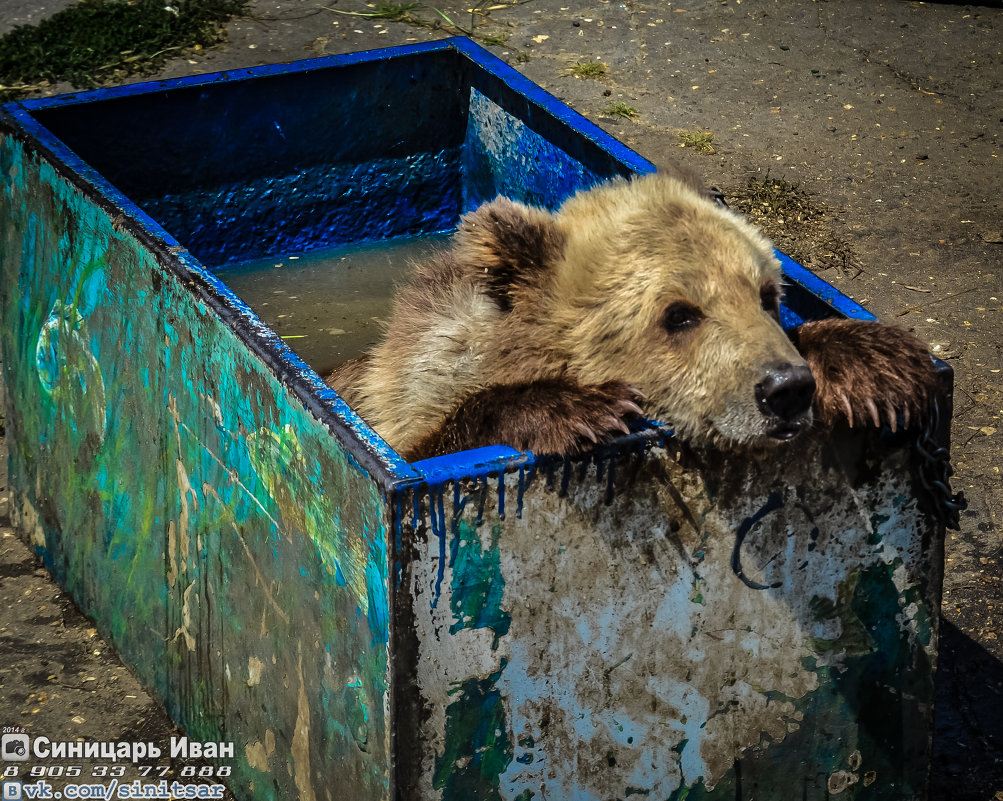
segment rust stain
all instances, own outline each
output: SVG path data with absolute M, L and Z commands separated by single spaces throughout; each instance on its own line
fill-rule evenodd
M 248 661 L 248 672 L 249 676 L 247 680 L 247 684 L 249 687 L 258 685 L 260 682 L 262 671 L 265 666 L 263 662 L 252 655 Z
M 182 618 L 182 624 L 176 631 L 172 639 L 174 641 L 183 636 L 187 647 L 189 651 L 195 652 L 195 639 L 191 632 L 192 626 L 191 595 L 196 583 L 193 581 L 186 589 L 183 595 Z M 198 595 L 195 593 L 195 602 L 198 603 Z
M 310 755 L 310 711 L 309 702 L 306 694 L 303 668 L 302 643 L 298 643 L 298 666 L 297 670 L 299 685 L 297 711 L 297 715 L 291 747 L 291 751 L 295 767 L 294 777 L 296 786 L 300 793 L 300 801 L 315 801 L 315 794 L 311 784 Z
M 270 768 L 268 762 L 269 757 L 274 753 L 275 747 L 275 739 L 274 734 L 271 729 L 267 729 L 265 735 L 265 742 L 258 741 L 245 747 L 245 753 L 249 766 L 263 772 L 270 772 Z
M 178 573 L 177 560 L 177 533 L 175 521 L 171 520 L 168 523 L 168 550 L 169 566 L 167 576 L 168 582 L 171 589 L 175 588 Z

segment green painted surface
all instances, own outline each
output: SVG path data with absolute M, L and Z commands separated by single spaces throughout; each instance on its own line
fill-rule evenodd
M 442 799 L 453 801 L 500 801 L 499 778 L 511 762 L 513 750 L 511 745 L 504 701 L 495 685 L 501 671 L 487 677 L 466 679 L 449 691 L 453 699 L 446 709 L 445 740 L 446 746 L 443 755 L 437 760 L 433 782 L 436 789 L 442 790 Z
M 481 532 L 469 521 L 458 522 L 453 548 L 451 594 L 450 601 L 454 619 L 449 632 L 454 634 L 461 629 L 489 628 L 494 634 L 493 647 L 497 647 L 498 639 L 508 633 L 511 617 L 502 607 L 502 599 L 505 586 L 504 578 L 501 572 L 498 542 L 501 531 L 501 525 L 491 526 L 487 548 L 481 539 Z
M 486 677 L 468 679 L 453 686 L 449 693 L 451 700 L 447 708 L 444 732 L 445 750 L 435 767 L 434 788 L 442 791 L 442 798 L 458 801 L 500 801 L 499 777 L 507 768 L 513 756 L 504 703 L 495 684 L 500 674 L 500 670 Z M 502 527 L 498 524 L 480 529 L 469 520 L 456 519 L 451 544 L 450 609 L 454 619 L 448 630 L 452 635 L 462 630 L 486 629 L 492 632 L 490 648 L 494 650 L 509 630 L 510 616 L 501 606 L 505 584 L 500 565 L 499 542 Z
M 0 306 L 13 513 L 52 571 L 194 739 L 236 742 L 233 786 L 243 797 L 325 799 L 341 797 L 384 799 L 389 789 L 387 524 L 384 500 L 372 481 L 216 315 L 126 231 L 54 170 L 0 131 Z

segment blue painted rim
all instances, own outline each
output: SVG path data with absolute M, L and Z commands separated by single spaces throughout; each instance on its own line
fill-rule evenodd
M 409 464 L 354 412 L 307 364 L 235 294 L 161 226 L 31 116 L 33 112 L 86 103 L 153 94 L 192 87 L 351 66 L 452 50 L 469 61 L 474 67 L 504 83 L 513 92 L 603 150 L 630 173 L 641 175 L 656 171 L 655 166 L 466 36 L 442 40 L 173 79 L 147 82 L 12 102 L 0 107 L 0 114 L 25 135 L 29 145 L 46 151 L 54 166 L 91 195 L 113 216 L 124 215 L 137 237 L 203 301 L 212 308 L 254 351 L 324 425 L 341 435 L 346 444 L 354 441 L 361 445 L 355 459 L 390 493 L 415 484 L 440 484 L 446 480 L 486 475 L 533 464 L 538 457 L 502 446 L 457 453 Z M 872 314 L 780 251 L 776 252 L 786 276 L 840 314 L 853 319 L 875 320 Z M 651 428 L 625 438 L 664 439 L 672 433 L 653 421 Z
M 65 94 L 57 96 L 16 101 L 7 106 L 20 106 L 30 111 L 56 108 L 64 106 L 163 92 L 177 89 L 244 81 L 254 78 L 302 73 L 338 67 L 344 67 L 444 51 L 452 49 L 449 38 L 432 42 L 376 49 L 354 53 L 312 58 L 292 62 L 231 70 L 157 81 L 151 81 Z
M 782 252 L 775 250 L 775 254 L 780 261 L 782 270 L 785 276 L 846 318 L 868 321 L 876 321 L 877 317 Z
M 484 70 L 488 74 L 500 79 L 512 90 L 544 110 L 551 116 L 595 144 L 622 164 L 632 173 L 640 175 L 656 172 L 656 166 L 623 144 L 583 116 L 514 69 L 480 45 L 466 37 L 453 37 L 444 41 Z

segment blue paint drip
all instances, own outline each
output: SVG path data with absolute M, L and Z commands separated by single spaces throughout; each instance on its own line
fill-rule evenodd
M 520 465 L 518 472 L 518 482 L 516 515 L 517 519 L 521 519 L 523 507 L 523 498 L 526 485 L 526 471 L 523 465 Z
M 616 446 L 611 446 L 609 451 L 605 503 L 608 505 L 612 503 L 614 496 L 615 463 L 618 453 Z
M 460 485 L 458 481 L 454 483 L 454 494 L 453 515 L 455 524 L 458 525 L 458 522 L 461 518 L 468 501 L 468 497 L 460 494 Z
M 439 529 L 443 537 L 445 536 L 446 528 L 445 524 L 444 501 L 443 496 L 444 494 L 443 489 L 440 485 L 434 493 L 434 503 L 437 511 L 437 515 L 439 522 Z M 431 501 L 432 494 L 430 491 L 430 503 Z
M 562 474 L 560 487 L 558 495 L 560 497 L 567 497 L 571 471 L 571 463 L 570 459 L 564 459 L 562 466 Z M 587 462 L 583 461 L 583 465 Z
M 412 495 L 412 516 L 414 523 L 414 527 L 417 528 L 422 518 L 421 509 L 421 495 L 416 489 Z
M 478 478 L 478 484 L 481 488 L 478 492 L 478 498 L 477 513 L 475 525 L 480 526 L 483 522 L 483 516 L 488 488 L 486 475 Z
M 555 461 L 552 459 L 547 459 L 544 463 L 546 471 L 546 488 L 549 492 L 554 490 L 554 477 Z
M 455 566 L 456 561 L 460 545 L 461 527 L 461 517 L 454 516 L 451 527 L 451 534 L 449 546 L 449 556 L 448 563 L 451 569 Z
M 438 515 L 438 507 L 435 501 L 435 496 L 437 491 L 441 491 L 440 488 L 430 486 L 428 496 L 428 509 L 430 528 L 435 536 L 443 536 L 445 533 L 445 528 L 441 519 Z
M 441 596 L 441 589 L 446 563 L 446 535 L 442 502 L 442 487 L 436 488 L 429 487 L 428 502 L 430 525 L 433 535 L 438 538 L 439 551 L 437 575 L 431 607 L 435 609 Z M 435 501 L 438 494 L 438 503 Z

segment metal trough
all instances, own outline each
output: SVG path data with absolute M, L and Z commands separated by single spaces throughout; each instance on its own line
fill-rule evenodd
M 944 527 L 922 512 L 907 438 L 886 432 L 805 443 L 781 460 L 752 464 L 724 453 L 688 451 L 657 425 L 575 463 L 542 461 L 501 446 L 405 464 L 213 272 L 244 259 L 451 228 L 461 213 L 500 193 L 553 208 L 580 186 L 653 167 L 469 40 L 448 41 L 8 104 L 0 117 L 0 305 L 13 518 L 54 574 L 194 740 L 236 743 L 231 788 L 242 799 L 688 799 L 924 799 L 929 756 Z M 789 260 L 785 324 L 835 314 L 868 317 L 862 309 Z

